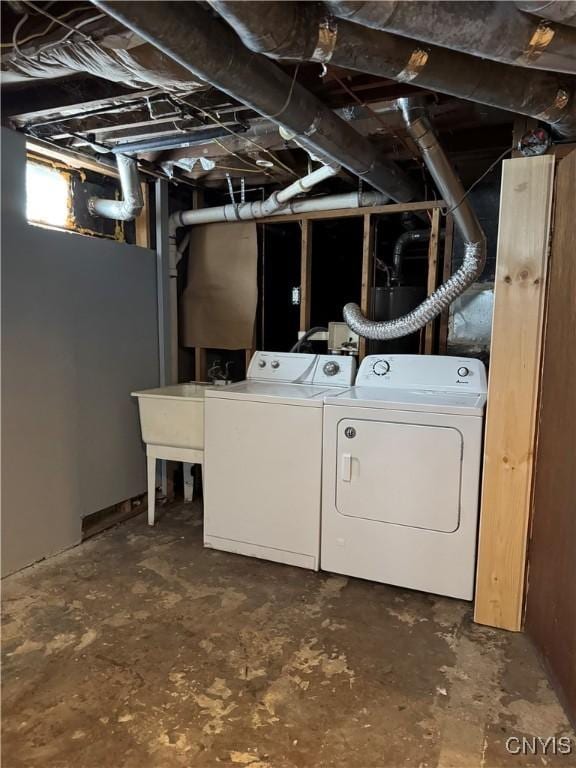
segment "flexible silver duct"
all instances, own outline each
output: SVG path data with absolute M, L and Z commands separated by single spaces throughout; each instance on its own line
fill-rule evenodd
M 484 267 L 486 255 L 486 242 L 484 233 L 468 200 L 462 185 L 438 141 L 427 117 L 426 108 L 420 100 L 400 99 L 399 106 L 409 131 L 422 153 L 427 167 L 440 191 L 447 206 L 452 212 L 456 228 L 460 231 L 465 243 L 465 248 L 463 264 L 453 275 L 419 306 L 401 318 L 383 322 L 372 321 L 365 317 L 357 304 L 347 304 L 344 308 L 344 320 L 353 331 L 368 339 L 381 340 L 394 339 L 408 335 L 422 328 L 444 310 L 478 278 Z
M 130 221 L 136 218 L 142 211 L 144 204 L 136 160 L 118 153 L 116 157 L 122 196 L 122 200 L 114 200 L 92 197 L 88 200 L 88 209 L 90 214 L 106 218 L 124 221 Z

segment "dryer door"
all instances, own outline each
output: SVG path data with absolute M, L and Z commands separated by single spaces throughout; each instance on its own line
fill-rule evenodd
M 336 508 L 341 515 L 442 532 L 453 532 L 459 527 L 461 473 L 463 442 L 461 433 L 456 428 L 449 427 L 353 419 L 343 419 L 338 423 Z

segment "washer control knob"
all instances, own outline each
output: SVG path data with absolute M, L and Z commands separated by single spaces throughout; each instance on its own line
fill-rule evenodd
M 340 366 L 337 362 L 331 361 L 324 364 L 323 369 L 323 373 L 327 376 L 333 376 L 340 372 Z
M 374 364 L 372 369 L 374 374 L 381 376 L 385 375 L 389 372 L 390 368 L 390 364 L 385 360 L 377 360 Z
M 464 377 L 469 376 L 470 372 L 468 368 L 464 366 L 463 366 L 459 368 L 457 372 L 459 377 Z
M 271 366 L 274 370 L 275 369 L 279 368 L 280 364 L 279 361 L 275 360 L 273 362 L 272 360 Z
M 266 362 L 265 360 L 261 360 L 258 362 L 258 366 L 261 368 L 267 367 L 266 366 Z

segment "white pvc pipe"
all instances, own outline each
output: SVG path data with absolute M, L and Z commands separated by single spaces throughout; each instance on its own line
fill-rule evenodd
M 330 166 L 326 165 L 319 168 L 280 191 L 274 193 L 264 201 L 228 205 L 177 212 L 172 215 L 170 221 L 174 223 L 175 227 L 209 223 L 248 220 L 274 215 L 278 211 L 283 210 L 290 200 L 299 194 L 305 193 L 317 184 L 324 180 L 334 176 L 341 170 L 339 166 Z

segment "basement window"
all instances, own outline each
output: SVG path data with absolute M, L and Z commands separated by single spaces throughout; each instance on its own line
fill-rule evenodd
M 71 213 L 71 196 L 70 177 L 59 170 L 48 165 L 27 161 L 26 173 L 27 220 L 31 223 L 61 228 L 65 228 L 69 224 Z

